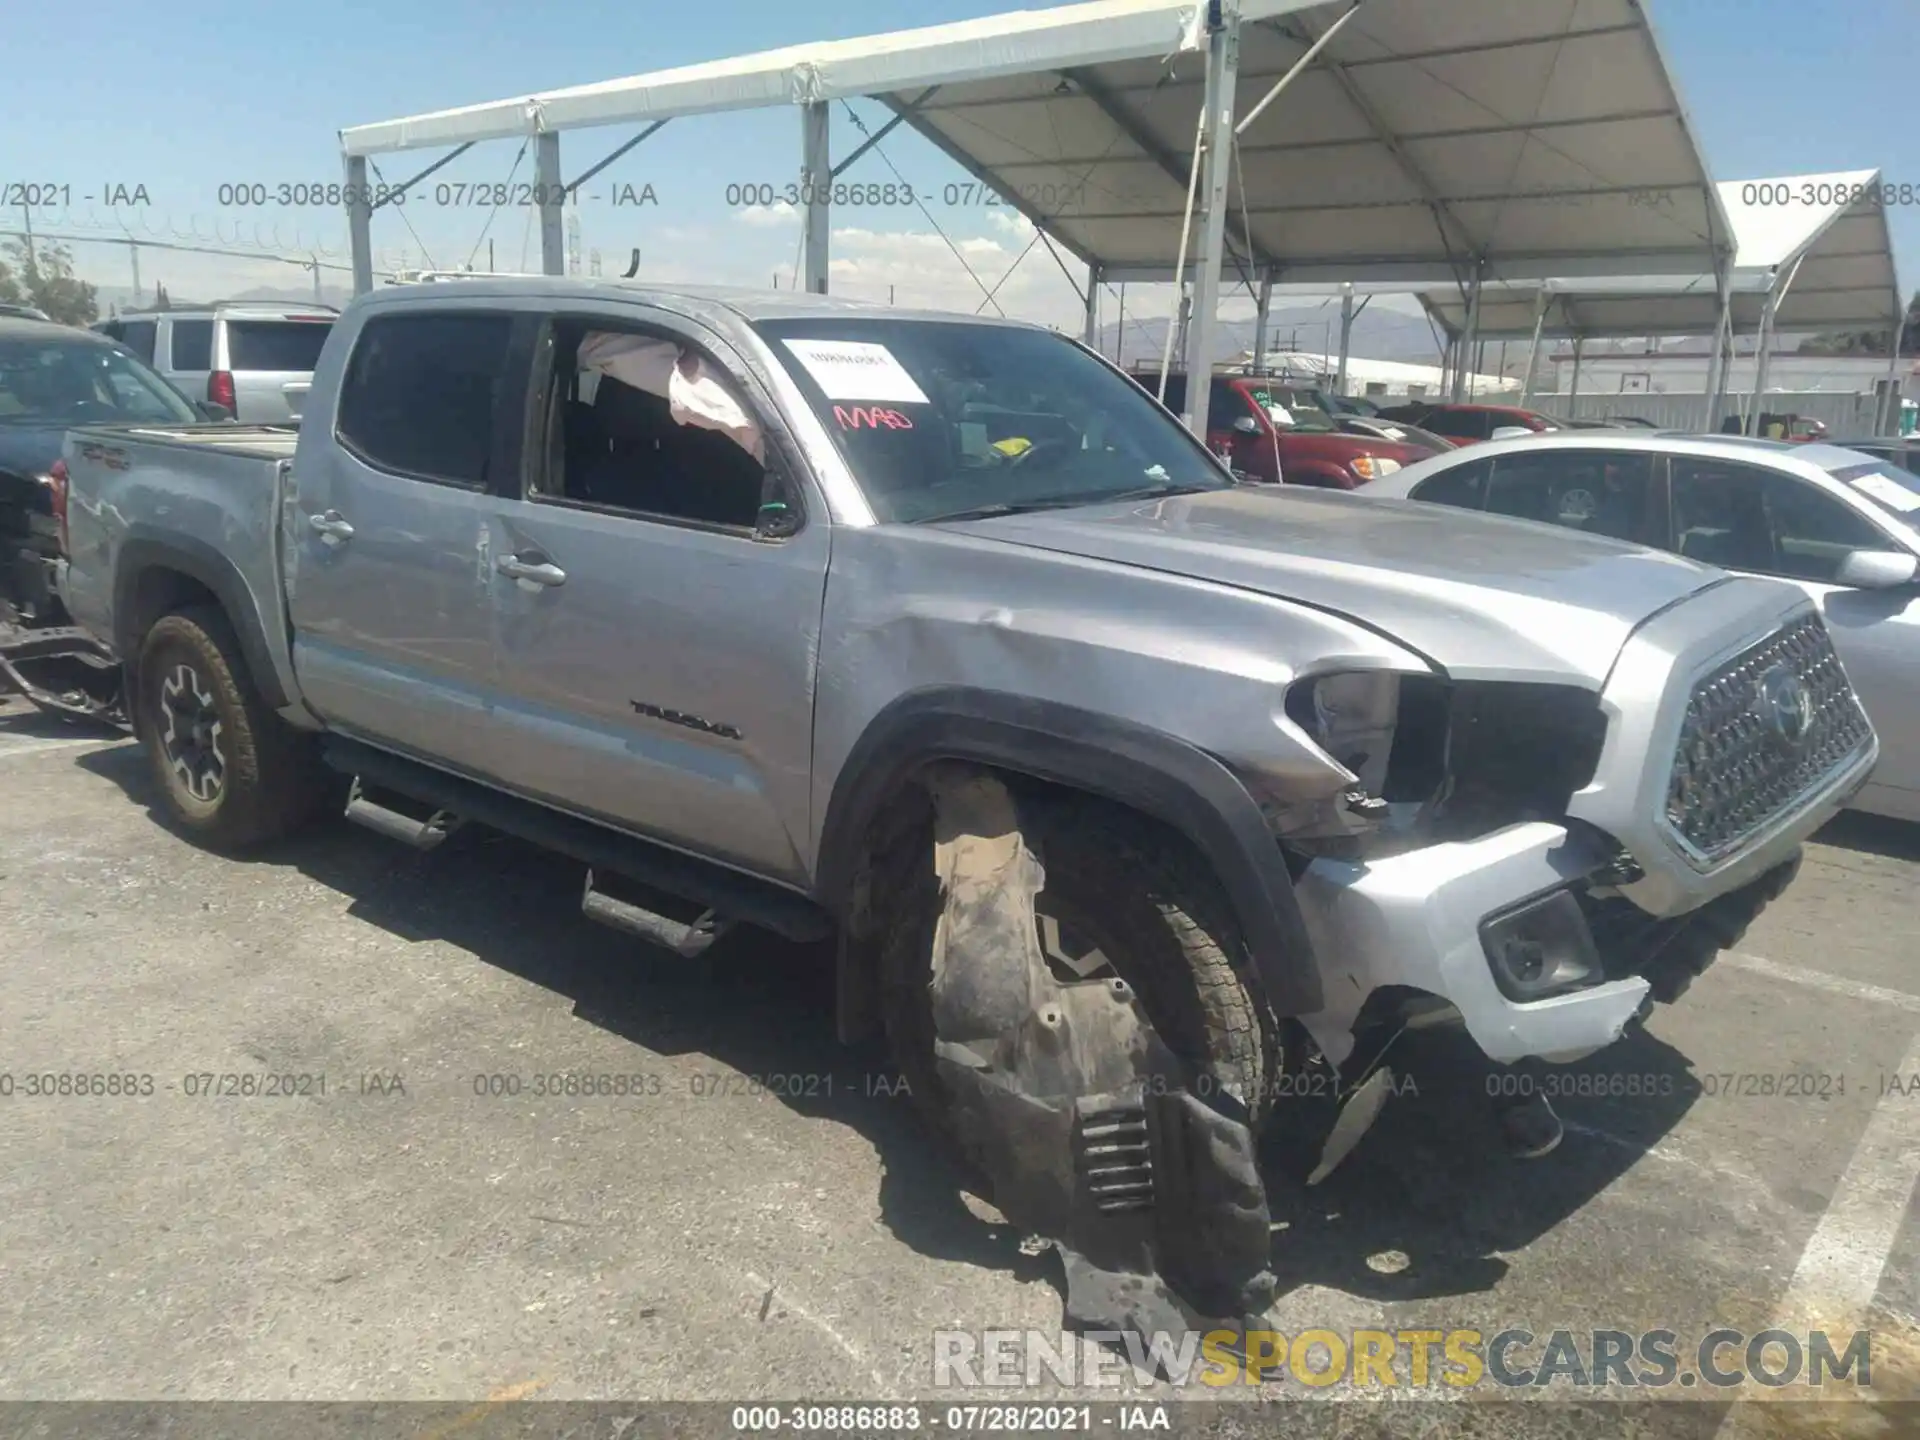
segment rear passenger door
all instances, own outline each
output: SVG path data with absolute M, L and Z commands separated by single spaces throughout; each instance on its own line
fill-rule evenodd
M 156 356 L 156 322 L 152 320 L 129 320 L 118 322 L 108 333 L 149 364 L 154 364 Z
M 823 508 L 804 487 L 795 449 L 784 441 L 777 409 L 718 335 L 642 306 L 611 314 L 563 314 L 542 334 L 535 365 L 540 385 L 525 493 L 501 508 L 495 542 L 500 645 L 501 777 L 518 791 L 771 877 L 801 882 L 810 815 L 813 690 L 830 536 Z M 583 379 L 576 371 L 580 339 L 589 330 L 626 332 L 697 349 L 750 411 L 766 438 L 765 467 L 720 434 L 676 424 L 663 400 L 603 376 Z
M 488 491 L 491 477 L 518 473 L 533 317 L 409 305 L 371 312 L 359 326 L 338 385 L 334 443 L 300 446 L 287 521 L 295 668 L 308 704 L 335 728 L 484 775 L 492 770 L 496 747 L 490 696 L 495 674 L 493 515 L 501 503 Z
M 1484 508 L 1490 513 L 1537 521 L 1637 544 L 1663 544 L 1664 530 L 1657 504 L 1656 457 L 1652 452 L 1556 449 L 1501 454 L 1493 460 Z

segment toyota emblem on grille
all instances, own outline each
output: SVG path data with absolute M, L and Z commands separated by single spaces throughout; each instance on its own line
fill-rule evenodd
M 1761 677 L 1756 688 L 1755 709 L 1777 738 L 1790 747 L 1797 748 L 1805 742 L 1813 723 L 1813 698 L 1791 666 L 1780 664 L 1769 668 Z

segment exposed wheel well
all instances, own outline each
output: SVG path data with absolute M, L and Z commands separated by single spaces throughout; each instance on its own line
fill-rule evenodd
M 829 897 L 842 921 L 837 974 L 837 1016 L 841 1041 L 851 1044 L 874 1036 L 879 1027 L 880 943 L 885 934 L 888 896 L 909 893 L 915 868 L 930 864 L 934 806 L 925 781 L 934 765 L 961 763 L 1000 780 L 1019 801 L 1084 807 L 1097 827 L 1101 815 L 1157 835 L 1168 849 L 1187 853 L 1200 873 L 1210 872 L 1200 847 L 1176 827 L 1140 809 L 1099 794 L 990 763 L 928 759 L 905 773 L 877 806 L 859 842 L 844 896 Z

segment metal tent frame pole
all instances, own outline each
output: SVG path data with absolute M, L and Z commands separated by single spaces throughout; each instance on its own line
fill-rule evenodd
M 1204 440 L 1207 434 L 1212 362 L 1223 259 L 1239 56 L 1239 0 L 1211 0 L 1204 105 L 1200 130 L 1204 169 L 1200 190 L 1200 239 L 1185 350 L 1186 389 L 1185 420 L 1194 434 Z
M 369 293 L 372 288 L 372 260 L 370 238 L 370 226 L 372 209 L 368 192 L 368 164 L 366 156 L 350 155 L 345 157 L 345 187 L 349 198 L 348 213 L 353 294 L 357 296 Z
M 1573 341 L 1571 378 L 1568 398 L 1567 412 L 1570 417 L 1575 413 L 1574 404 L 1578 397 L 1584 346 L 1584 336 L 1576 336 Z
M 1550 287 L 1541 287 L 1536 300 L 1536 315 L 1519 404 L 1524 408 L 1530 405 L 1534 390 L 1540 348 L 1542 340 L 1545 319 L 1553 298 Z
M 1898 433 L 1902 406 L 1902 389 L 1899 376 L 1901 342 L 1906 322 L 1906 308 L 1897 291 L 1894 297 L 1897 308 L 1893 317 L 1889 359 L 1888 386 L 1889 394 L 1883 414 L 1876 419 L 1876 433 L 1884 434 Z
M 1095 265 L 1089 267 L 1086 295 L 1083 336 L 1084 342 L 1089 348 L 1099 350 L 1101 268 Z
M 802 108 L 803 158 L 801 176 L 802 198 L 804 202 L 804 283 L 807 293 L 828 294 L 832 173 L 829 152 L 829 106 L 825 101 L 805 103 Z
M 1702 433 L 1714 433 L 1718 428 L 1718 415 L 1723 404 L 1727 374 L 1724 355 L 1731 322 L 1731 285 L 1730 262 L 1724 254 L 1716 260 L 1715 279 L 1718 304 L 1711 356 L 1706 385 L 1705 410 L 1700 429 Z
M 1338 361 L 1334 391 L 1335 395 L 1344 396 L 1347 392 L 1352 327 L 1355 317 L 1353 285 L 1349 282 L 1343 284 Z
M 563 218 L 565 190 L 561 167 L 560 136 L 557 131 L 542 131 L 536 138 L 536 194 L 539 204 L 540 243 L 543 275 L 558 276 L 566 274 L 566 260 Z
M 1763 307 L 1756 353 L 1756 373 L 1745 430 L 1749 433 L 1758 434 L 1758 418 L 1762 410 L 1769 377 L 1772 341 L 1778 306 L 1791 289 L 1805 254 L 1795 260 L 1784 277 L 1774 275 Z
M 1771 344 L 1778 299 L 1777 291 L 1770 288 L 1764 304 L 1757 334 L 1755 378 L 1742 428 L 1744 433 L 1758 434 L 1758 420 L 1763 404 L 1769 377 Z
M 1452 403 L 1460 403 L 1467 393 L 1468 382 L 1466 366 L 1479 363 L 1474 359 L 1480 316 L 1482 283 L 1484 266 L 1477 261 L 1474 266 L 1469 290 L 1465 330 L 1459 339 L 1460 347 L 1449 393 Z
M 1257 370 L 1264 366 L 1267 350 L 1268 332 L 1273 283 L 1272 270 L 1262 270 L 1256 298 L 1256 314 L 1252 353 L 1253 368 Z

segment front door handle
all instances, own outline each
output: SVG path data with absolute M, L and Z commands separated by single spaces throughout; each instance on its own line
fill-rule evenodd
M 337 546 L 354 536 L 354 527 L 343 518 L 337 510 L 329 510 L 309 516 L 309 526 L 319 534 L 323 542 L 331 546 Z
M 500 573 L 513 579 L 524 589 L 531 591 L 563 584 L 567 578 L 565 571 L 542 556 L 534 560 L 516 554 L 499 558 L 497 568 Z

